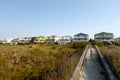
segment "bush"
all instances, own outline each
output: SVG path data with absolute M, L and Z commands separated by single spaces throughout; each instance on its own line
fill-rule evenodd
M 110 67 L 116 76 L 117 76 L 118 80 L 120 80 L 120 47 L 112 46 L 109 46 L 105 47 L 100 47 L 100 49 L 103 55 L 110 66 Z
M 4 43 L 0 42 L 0 45 Z
M 113 49 L 111 48 L 116 48 L 118 47 L 114 45 L 110 45 L 107 47 Z
M 95 42 L 95 45 L 100 46 L 98 47 L 104 46 L 104 43 L 100 42 Z
M 50 44 L 45 44 L 41 45 L 37 44 L 29 45 L 1 45 L 0 48 L 1 57 L 0 60 L 0 80 L 36 80 L 70 80 L 70 76 L 71 77 L 75 67 L 78 62 L 83 50 L 82 47 L 86 47 L 85 46 L 86 43 L 72 43 L 68 45 L 62 45 L 62 46 Z M 78 47 L 81 49 L 77 50 L 79 49 L 70 48 L 73 46 L 76 46 L 78 45 L 82 45 Z M 14 63 L 16 64 L 13 64 Z
M 57 49 L 57 46 L 53 45 L 51 48 L 53 49 Z
M 83 48 L 85 48 L 87 44 L 88 46 L 89 42 L 75 42 L 72 44 L 72 48 L 78 49 Z

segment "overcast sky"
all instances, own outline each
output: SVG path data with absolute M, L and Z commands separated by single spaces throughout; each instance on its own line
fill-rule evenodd
M 11 38 L 20 37 L 33 36 L 46 35 L 44 36 L 56 35 L 61 36 L 66 35 L 70 35 L 72 36 L 78 33 L 84 33 L 89 34 L 92 39 L 95 33 L 104 32 L 109 32 L 114 33 L 115 37 L 119 37 L 120 35 L 120 0 L 0 0 L 0 39 Z

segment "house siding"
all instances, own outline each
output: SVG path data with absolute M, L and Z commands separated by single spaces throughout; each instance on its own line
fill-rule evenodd
M 61 38 L 58 36 L 53 35 L 48 37 L 46 42 L 49 43 L 58 43 L 58 40 Z
M 113 41 L 114 36 L 113 33 L 101 32 L 102 33 L 95 34 L 94 37 L 95 41 L 105 41 L 105 40 L 109 41 Z
M 88 34 L 80 33 L 75 35 L 74 36 L 74 42 L 88 42 L 89 41 L 89 37 Z
M 64 44 L 71 43 L 73 40 L 74 39 L 70 36 L 62 36 L 61 39 L 58 40 L 59 45 L 60 44 Z

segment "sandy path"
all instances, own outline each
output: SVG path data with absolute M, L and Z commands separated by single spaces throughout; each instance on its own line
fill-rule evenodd
M 96 53 L 95 49 L 91 48 L 89 48 L 87 53 L 85 62 L 83 68 L 82 66 L 82 71 L 81 69 L 79 80 L 105 80 L 103 74 L 104 74 L 104 70 L 100 63 L 97 52 Z

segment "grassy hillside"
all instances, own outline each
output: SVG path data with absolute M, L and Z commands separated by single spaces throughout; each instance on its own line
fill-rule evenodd
M 100 49 L 103 55 L 111 67 L 113 71 L 119 79 L 120 80 L 120 47 L 112 46 L 109 46 L 105 47 L 100 47 Z
M 48 45 L 44 44 L 40 45 L 41 44 L 33 45 L 0 45 L 0 57 L 1 55 L 0 62 L 0 80 L 69 80 L 78 61 L 82 53 L 84 48 L 85 48 L 86 42 L 85 44 L 78 43 L 80 44 L 76 43 L 74 44 L 70 44 L 61 46 L 57 45 Z M 81 44 L 81 46 L 77 46 L 80 45 Z

